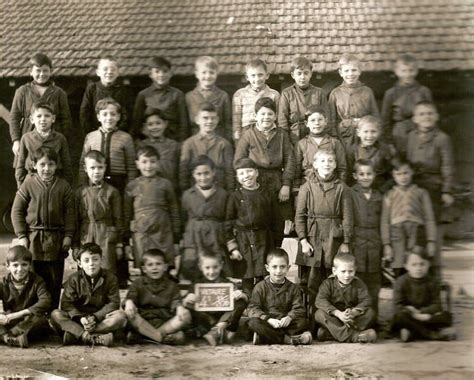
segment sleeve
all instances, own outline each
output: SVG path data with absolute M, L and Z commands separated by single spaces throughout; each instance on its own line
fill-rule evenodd
M 332 290 L 331 281 L 326 279 L 323 282 L 319 288 L 315 303 L 316 308 L 322 310 L 328 314 L 338 309 L 331 303 L 332 294 Z
M 142 129 L 143 119 L 145 108 L 146 107 L 145 102 L 145 98 L 142 92 L 139 92 L 136 98 L 133 114 L 133 122 L 132 135 L 136 136 L 140 135 L 141 129 Z
M 21 139 L 22 131 L 22 123 L 25 117 L 26 117 L 24 108 L 25 96 L 26 96 L 25 92 L 24 87 L 19 87 L 15 92 L 12 104 L 10 115 L 10 122 L 9 129 L 12 142 L 18 141 Z
M 369 100 L 370 115 L 377 117 L 380 117 L 380 115 L 375 97 L 373 92 L 372 89 L 368 88 L 370 93 Z
M 282 179 L 282 184 L 291 187 L 294 180 L 295 174 L 295 158 L 294 153 L 293 146 L 287 133 L 283 133 L 283 137 L 282 141 L 283 147 L 283 161 L 284 169 Z
M 422 307 L 419 309 L 421 313 L 431 314 L 432 315 L 438 312 L 441 312 L 442 310 L 440 294 L 440 287 L 438 282 L 432 281 L 433 282 L 429 284 L 428 291 L 429 289 L 429 295 L 430 303 L 428 306 Z
M 224 137 L 228 139 L 228 141 L 233 141 L 232 130 L 232 109 L 230 100 L 228 94 L 224 92 L 223 97 L 223 105 L 222 103 L 223 111 L 223 115 L 224 119 L 222 123 L 224 127 Z
M 251 131 L 249 128 L 241 137 L 237 143 L 234 159 L 233 163 L 235 164 L 239 159 L 249 157 L 249 148 L 250 146 L 249 135 Z
M 369 308 L 371 307 L 372 303 L 372 301 L 368 291 L 367 287 L 363 281 L 359 280 L 357 284 L 357 304 L 354 308 L 364 312 Z
M 292 290 L 292 304 L 291 309 L 288 313 L 287 316 L 288 316 L 293 320 L 297 319 L 298 318 L 306 318 L 306 310 L 305 306 L 303 302 L 303 295 L 302 291 L 299 287 L 299 286 L 295 284 L 293 289 Z
M 121 195 L 117 189 L 113 189 L 110 198 L 110 204 L 112 217 L 113 221 L 113 225 L 115 226 L 117 233 L 117 243 L 121 243 L 123 240 L 123 226 L 122 199 Z
M 127 88 L 128 87 L 122 86 L 124 85 L 120 86 L 118 91 L 117 98 L 120 99 L 119 103 L 121 106 L 121 117 L 119 121 L 119 128 L 124 131 L 130 133 L 131 129 L 131 117 L 132 113 L 131 108 L 131 101 L 132 97 Z
M 70 318 L 81 317 L 86 314 L 82 312 L 76 307 L 76 303 L 79 299 L 78 286 L 79 286 L 76 275 L 74 273 L 67 281 L 64 285 L 64 289 L 63 293 L 61 297 L 61 310 L 67 312 Z
M 171 182 L 167 181 L 166 184 L 166 200 L 169 209 L 171 222 L 173 231 L 174 243 L 178 243 L 180 239 L 181 233 L 181 220 L 180 215 L 179 208 L 176 196 L 173 188 Z
M 187 110 L 185 98 L 183 93 L 181 91 L 178 95 L 178 109 L 180 126 L 180 130 L 179 135 L 180 141 L 183 141 L 191 135 L 191 131 L 188 114 L 187 115 Z
M 239 90 L 234 94 L 232 102 L 232 125 L 233 134 L 234 136 L 236 132 L 238 132 L 240 136 L 242 132 L 242 126 L 243 107 L 242 102 L 241 91 Z
M 63 175 L 64 177 L 68 182 L 68 183 L 72 185 L 73 180 L 73 176 L 71 159 L 68 144 L 66 139 L 64 135 L 62 136 L 61 137 L 61 143 L 60 154 L 62 166 Z
M 124 153 L 127 173 L 128 181 L 129 182 L 132 180 L 137 177 L 137 170 L 135 162 L 136 157 L 134 144 L 133 141 L 132 137 L 127 133 L 126 138 L 124 145 Z
M 300 240 L 308 238 L 307 233 L 307 226 L 308 210 L 307 205 L 309 194 L 309 182 L 307 182 L 301 186 L 297 199 L 296 211 L 295 216 L 295 230 L 299 239 Z
M 12 222 L 14 229 L 15 235 L 20 239 L 28 236 L 27 232 L 28 228 L 26 221 L 26 216 L 29 202 L 31 201 L 31 196 L 28 190 L 27 184 L 24 182 L 19 189 L 16 194 L 12 207 L 11 216 Z
M 354 227 L 354 220 L 352 200 L 351 191 L 346 185 L 343 185 L 342 198 L 342 220 L 344 239 L 344 243 L 349 244 L 352 239 Z
M 141 288 L 143 284 L 142 283 L 141 278 L 137 278 L 137 279 L 133 281 L 128 290 L 124 300 L 123 305 L 124 305 L 126 300 L 131 300 L 137 307 L 138 308 L 141 306 L 139 301 L 140 299 L 140 288 Z
M 238 244 L 234 235 L 234 228 L 238 215 L 238 211 L 235 202 L 235 193 L 231 193 L 227 199 L 226 207 L 225 230 L 225 235 L 227 248 L 229 252 L 238 249 Z
M 393 95 L 392 97 L 393 91 L 390 89 L 385 92 L 383 99 L 381 116 L 382 122 L 382 134 L 384 142 L 388 144 L 393 144 L 392 129 L 392 119 Z
M 111 275 L 106 277 L 106 281 L 107 291 L 106 302 L 104 306 L 93 314 L 97 319 L 98 321 L 102 321 L 108 313 L 109 313 L 120 308 L 120 302 L 118 282 L 117 278 L 113 275 Z
M 442 187 L 442 193 L 451 193 L 452 191 L 454 176 L 454 158 L 452 146 L 449 136 L 442 134 L 443 138 L 440 145 L 441 165 Z
M 78 174 L 79 180 L 79 184 L 85 184 L 88 182 L 88 178 L 84 168 L 85 160 L 85 156 L 90 149 L 89 142 L 88 143 L 89 135 L 86 135 L 80 159 L 79 166 L 79 176 Z
M 337 109 L 337 101 L 335 91 L 337 88 L 330 93 L 327 107 L 328 111 L 328 131 L 331 136 L 334 137 L 338 138 L 340 141 L 339 131 L 337 127 L 339 120 L 340 122 Z
M 344 148 L 339 140 L 335 140 L 335 148 L 334 146 L 336 156 L 337 166 L 337 170 L 338 178 L 345 183 L 348 179 L 352 172 L 352 168 L 349 164 Z
M 46 287 L 43 279 L 37 278 L 36 291 L 37 302 L 28 308 L 32 315 L 38 316 L 42 315 L 46 313 L 50 310 L 51 304 L 51 296 Z
M 72 239 L 75 232 L 76 222 L 75 202 L 74 193 L 68 183 L 64 193 L 63 199 L 64 215 L 63 214 L 65 237 L 69 237 Z
M 234 154 L 232 146 L 227 140 L 224 149 L 224 163 L 225 177 L 226 189 L 229 191 L 233 191 L 235 188 L 235 175 L 233 167 L 233 160 Z
M 387 193 L 383 198 L 382 204 L 381 221 L 380 229 L 382 244 L 385 245 L 391 245 L 390 232 L 390 218 L 391 210 L 390 193 Z
M 248 318 L 259 318 L 263 320 L 268 320 L 270 317 L 264 309 L 266 304 L 266 298 L 264 292 L 264 287 L 257 284 L 254 288 L 251 295 L 249 303 L 247 307 Z
M 303 154 L 301 144 L 298 142 L 295 147 L 294 154 L 295 152 L 295 175 L 293 185 L 294 189 L 299 189 L 299 188 L 303 182 L 303 176 L 304 178 L 303 169 Z
M 82 133 L 86 134 L 92 130 L 94 125 L 94 119 L 96 114 L 95 112 L 95 108 L 93 104 L 92 96 L 92 92 L 94 84 L 89 84 L 86 88 L 82 99 L 79 116 Z
M 72 123 L 69 105 L 67 95 L 65 91 L 58 87 L 59 92 L 58 96 L 59 108 L 57 118 L 57 122 L 61 125 L 62 133 L 67 134 L 71 131 Z
M 181 300 L 181 296 L 179 286 L 175 285 L 174 286 L 174 292 L 173 292 L 171 301 L 170 308 L 173 313 L 175 313 L 178 306 L 182 305 Z
M 21 138 L 20 143 L 20 147 L 15 169 L 15 178 L 17 182 L 17 187 L 19 188 L 23 182 L 27 174 L 27 171 L 25 165 L 28 153 L 27 147 L 26 146 L 25 135 Z
M 75 219 L 77 224 L 76 227 L 75 232 L 73 236 L 72 243 L 72 248 L 78 248 L 80 247 L 81 237 L 82 215 L 81 217 L 82 199 L 82 187 L 79 187 L 76 191 L 74 195 L 75 209 Z
M 420 189 L 421 191 L 421 197 L 423 212 L 423 216 L 425 228 L 426 237 L 427 241 L 432 242 L 437 242 L 437 227 L 431 200 L 428 192 L 424 189 Z
M 406 280 L 405 276 L 400 276 L 402 277 L 397 278 L 394 284 L 393 293 L 393 299 L 394 313 L 399 312 L 403 310 L 407 304 L 407 300 L 405 286 Z
M 130 226 L 133 219 L 134 214 L 133 205 L 133 190 L 134 182 L 129 182 L 125 187 L 123 203 L 123 238 L 126 245 L 128 245 L 131 234 Z
M 288 132 L 289 132 L 290 105 L 289 100 L 287 95 L 288 91 L 283 91 L 280 97 L 278 108 L 278 126 Z
M 191 144 L 189 139 L 183 142 L 179 163 L 179 185 L 182 192 L 191 187 L 191 173 L 190 166 L 192 159 L 192 150 L 190 144 Z

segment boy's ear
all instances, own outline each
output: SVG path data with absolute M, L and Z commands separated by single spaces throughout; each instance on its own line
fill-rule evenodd
M 270 268 L 268 264 L 265 264 L 265 268 L 267 271 L 268 273 Z
M 52 117 L 52 122 L 53 124 L 56 120 L 56 115 L 53 114 Z
M 353 178 L 356 180 L 357 180 L 357 178 L 356 173 L 352 173 Z
M 337 271 L 336 267 L 333 266 L 332 269 L 332 274 L 335 275 L 336 275 L 336 269 Z
M 34 123 L 33 114 L 30 114 L 29 119 L 31 124 L 33 124 Z
M 258 177 L 259 176 L 259 172 L 258 169 L 254 169 L 256 170 L 256 176 Z

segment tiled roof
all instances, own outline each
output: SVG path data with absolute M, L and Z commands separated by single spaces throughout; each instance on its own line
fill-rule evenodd
M 470 0 L 345 0 L 339 1 L 289 0 L 13 0 L 0 0 L 1 7 L 0 42 L 0 77 L 28 76 L 27 58 L 38 51 L 46 53 L 53 59 L 56 75 L 80 76 L 94 74 L 94 66 L 98 57 L 109 54 L 118 57 L 123 75 L 147 75 L 147 58 L 157 55 L 163 55 L 171 60 L 178 74 L 191 74 L 193 61 L 198 55 L 212 55 L 219 61 L 223 73 L 232 74 L 241 73 L 245 62 L 250 59 L 260 57 L 268 62 L 272 73 L 288 73 L 290 59 L 296 55 L 305 55 L 312 60 L 316 71 L 325 72 L 335 70 L 339 55 L 344 52 L 357 53 L 365 63 L 367 71 L 388 70 L 399 53 L 410 52 L 417 55 L 423 68 L 433 70 L 474 69 L 474 2 Z

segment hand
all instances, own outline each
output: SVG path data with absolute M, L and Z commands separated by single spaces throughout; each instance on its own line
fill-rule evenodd
M 312 256 L 314 250 L 310 243 L 306 240 L 308 239 L 305 239 L 301 240 L 302 251 L 305 255 L 310 256 Z
M 230 259 L 233 260 L 241 261 L 243 258 L 243 257 L 239 250 L 233 250 L 230 255 Z
M 427 253 L 429 257 L 434 257 L 436 253 L 437 249 L 437 244 L 434 242 L 428 242 L 427 245 Z
M 236 141 L 240 139 L 241 135 L 240 131 L 235 131 L 233 137 L 235 141 L 236 139 Z
M 244 297 L 244 293 L 240 290 L 237 290 L 233 292 L 233 299 L 236 300 L 237 300 Z
M 383 248 L 383 255 L 385 260 L 389 262 L 392 262 L 393 260 L 393 250 L 391 246 L 389 245 L 385 245 Z
M 444 206 L 447 207 L 451 206 L 454 202 L 454 198 L 451 194 L 447 193 L 443 193 L 441 197 L 441 199 L 443 203 Z
M 288 327 L 292 320 L 292 318 L 288 316 L 286 316 L 280 320 L 280 326 L 281 328 L 285 328 Z
M 184 321 L 189 320 L 190 314 L 188 310 L 184 307 L 180 305 L 176 307 L 176 315 L 180 321 Z
M 121 261 L 123 259 L 123 255 L 124 251 L 122 247 L 116 247 L 116 252 L 117 260 Z
M 188 307 L 193 308 L 196 301 L 196 297 L 194 293 L 188 293 L 183 300 L 183 303 L 185 307 Z
M 413 316 L 415 314 L 419 313 L 418 308 L 417 310 L 414 306 L 408 305 L 409 306 L 405 306 L 405 309 L 409 311 L 412 315 Z
M 1 313 L 0 316 L 0 325 L 7 325 L 10 321 L 8 315 L 7 315 L 3 313 Z
M 71 248 L 72 241 L 71 237 L 65 237 L 63 238 L 62 247 L 63 251 L 66 252 Z
M 361 315 L 363 313 L 360 310 L 356 309 L 348 309 L 349 311 L 350 316 L 353 320 L 354 319 Z
M 29 241 L 27 237 L 24 237 L 19 239 L 19 245 L 21 245 L 27 248 L 29 248 Z
M 20 141 L 18 140 L 17 140 L 13 142 L 12 151 L 16 157 L 19 153 L 20 145 Z
M 130 245 L 126 245 L 125 247 L 124 245 L 124 252 L 125 256 L 128 261 L 133 261 L 134 259 L 133 250 L 131 246 Z
M 339 248 L 338 251 L 338 252 L 343 253 L 348 253 L 350 252 L 349 248 L 349 244 L 346 243 L 342 243 Z
M 337 310 L 333 312 L 334 316 L 335 316 L 344 323 L 348 323 L 352 321 L 351 315 L 345 312 L 339 311 L 341 310 Z
M 136 315 L 138 311 L 137 307 L 136 306 L 132 300 L 126 300 L 125 303 L 124 311 L 128 319 L 133 319 Z
M 416 313 L 412 315 L 414 319 L 416 319 L 420 321 L 428 321 L 433 317 L 429 314 L 425 313 Z
M 277 329 L 281 327 L 280 324 L 280 320 L 272 318 L 269 318 L 267 321 L 273 328 Z
M 283 185 L 280 190 L 279 193 L 279 201 L 282 202 L 288 201 L 290 196 L 290 187 L 287 185 Z
M 90 315 L 91 316 L 86 316 L 81 318 L 80 321 L 86 331 L 92 331 L 94 328 L 96 324 L 96 320 L 94 316 Z

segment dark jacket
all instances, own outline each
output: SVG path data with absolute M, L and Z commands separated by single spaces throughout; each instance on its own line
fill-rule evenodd
M 393 299 L 395 312 L 402 311 L 407 306 L 413 306 L 418 309 L 421 313 L 433 314 L 442 311 L 440 296 L 440 286 L 438 282 L 429 276 L 418 279 L 410 277 L 408 273 L 406 273 L 397 279 L 394 285 L 394 292 Z

